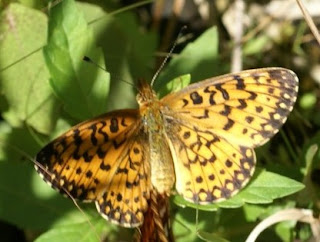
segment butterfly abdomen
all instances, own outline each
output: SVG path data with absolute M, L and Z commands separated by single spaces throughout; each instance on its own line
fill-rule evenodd
M 144 129 L 147 134 L 149 140 L 150 150 L 149 158 L 150 162 L 151 174 L 151 183 L 157 190 L 161 194 L 165 194 L 170 195 L 170 192 L 175 182 L 175 176 L 172 158 L 171 152 L 169 146 L 167 142 L 165 130 L 163 124 L 163 118 L 161 114 L 160 107 L 156 108 L 152 106 L 147 108 L 143 114 L 143 120 Z
M 163 134 L 157 133 L 149 133 L 150 145 L 150 154 L 151 176 L 151 180 L 152 184 L 157 190 L 161 194 L 165 194 L 169 196 L 172 188 L 175 182 L 175 175 L 171 153 L 167 142 Z

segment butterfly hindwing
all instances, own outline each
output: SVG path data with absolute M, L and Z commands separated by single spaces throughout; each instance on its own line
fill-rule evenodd
M 149 179 L 148 174 L 150 173 L 148 165 L 148 146 L 144 135 L 140 135 L 141 129 L 139 119 L 138 110 L 123 110 L 106 114 L 92 120 L 86 121 L 74 127 L 47 145 L 37 154 L 36 159 L 38 163 L 35 167 L 39 173 L 47 183 L 64 194 L 83 201 L 97 201 L 97 205 L 105 218 L 128 227 L 133 226 L 137 226 L 142 220 L 140 213 L 146 210 L 146 200 L 149 195 Z M 126 216 L 130 213 L 139 215 L 137 216 Z M 115 209 L 121 216 L 113 212 Z M 139 202 L 135 202 L 134 198 L 139 200 Z
M 172 153 L 176 171 L 176 186 L 176 190 L 187 200 L 195 203 L 206 204 L 229 198 L 241 189 L 248 182 L 254 171 L 256 159 L 253 149 L 246 147 L 232 144 L 223 139 L 218 137 L 209 130 L 203 130 L 190 126 L 188 127 L 180 124 L 179 132 L 171 133 L 169 142 L 172 142 Z
M 115 223 L 120 224 L 125 227 L 136 227 L 142 224 L 143 220 L 143 214 L 147 209 L 147 200 L 150 196 L 150 183 L 149 146 L 145 143 L 146 139 L 141 138 L 145 136 L 143 134 L 132 137 L 132 141 L 128 141 L 125 149 L 122 153 L 118 166 L 118 170 L 108 182 L 108 184 L 105 188 L 105 193 L 97 200 L 96 205 L 99 212 L 107 219 Z

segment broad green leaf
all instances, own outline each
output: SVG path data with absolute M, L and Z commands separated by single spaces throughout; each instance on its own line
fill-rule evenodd
M 289 242 L 293 241 L 294 235 L 293 229 L 297 223 L 296 221 L 283 221 L 285 222 L 277 223 L 275 226 L 275 231 L 281 240 L 281 241 L 285 242 Z
M 264 170 L 257 169 L 255 175 L 249 184 L 237 194 L 233 197 L 229 199 L 222 202 L 217 203 L 210 205 L 198 205 L 188 202 L 184 201 L 180 196 L 176 196 L 174 200 L 179 206 L 189 206 L 203 210 L 214 211 L 218 209 L 219 207 L 224 208 L 235 208 L 240 207 L 244 205 L 244 203 L 261 204 L 267 204 L 273 202 L 274 199 L 280 198 L 294 193 L 299 191 L 304 188 L 303 184 L 291 179 L 274 173 L 268 172 Z
M 32 157 L 39 148 L 39 146 L 33 138 L 33 137 L 30 133 L 26 127 L 20 128 L 15 128 L 11 127 L 8 123 L 4 121 L 0 121 L 0 161 L 14 162 L 19 161 L 22 159 L 28 158 L 27 156 Z
M 40 147 L 35 140 L 30 134 L 26 128 L 12 128 L 3 121 L 0 124 L 0 214 L 1 220 L 10 222 L 22 228 L 31 229 L 41 229 L 48 228 L 56 220 L 68 211 L 76 209 L 72 201 L 63 197 L 46 184 L 35 171 L 33 161 L 33 157 Z
M 136 107 L 137 105 L 135 97 L 136 95 L 136 89 L 131 86 L 136 86 L 136 82 L 138 78 L 143 78 L 150 82 L 153 71 L 154 55 L 156 47 L 156 38 L 155 34 L 142 31 L 134 14 L 129 12 L 115 15 L 105 13 L 105 17 L 96 22 L 92 22 L 91 26 L 93 30 L 94 35 L 97 40 L 98 45 L 102 47 L 105 57 L 107 70 L 111 73 L 111 79 L 110 94 L 108 98 L 107 109 L 110 110 L 125 108 Z M 99 9 L 94 10 L 92 9 L 86 11 L 87 17 L 86 17 L 89 21 L 93 21 L 97 16 L 103 16 Z M 127 84 L 132 83 L 133 85 Z
M 53 242 L 57 241 L 64 242 L 74 241 L 83 242 L 97 242 L 102 240 L 101 235 L 111 230 L 106 226 L 106 222 L 102 219 L 94 219 L 96 220 L 85 221 L 81 223 L 76 223 L 68 225 L 57 226 L 47 232 L 40 235 L 35 241 L 38 242 L 48 242 L 52 241 Z M 115 230 L 114 226 L 108 226 L 113 228 Z
M 27 8 L 21 5 L 13 3 L 8 6 L 2 13 L 0 17 L 0 32 L 2 37 L 0 39 L 0 79 L 1 101 L 3 102 L 0 107 L 3 111 L 2 116 L 13 126 L 20 127 L 25 123 L 42 133 L 49 133 L 54 126 L 57 115 L 57 103 L 48 82 L 49 75 L 42 55 L 42 47 L 46 44 L 47 24 L 47 18 L 42 12 Z
M 243 206 L 244 202 L 248 203 L 257 204 L 264 204 L 271 203 L 275 199 L 287 196 L 297 192 L 303 189 L 304 185 L 301 183 L 286 177 L 270 172 L 263 170 L 257 170 L 258 176 L 253 178 L 249 185 L 242 190 L 238 195 L 230 199 L 219 204 L 220 207 L 228 207 L 230 202 L 233 204 L 238 202 L 239 206 Z
M 243 208 L 243 212 L 245 215 L 246 220 L 249 222 L 255 222 L 255 221 L 264 219 L 269 216 L 277 212 L 278 211 L 290 208 L 294 208 L 296 206 L 296 202 L 292 200 L 286 199 L 288 200 L 284 200 L 279 203 L 267 204 L 269 205 L 261 204 L 250 204 L 248 203 L 244 204 Z
M 189 85 L 191 80 L 191 78 L 190 74 L 186 74 L 186 75 L 181 76 L 174 79 L 169 82 L 159 90 L 158 95 L 160 97 L 162 97 L 169 93 L 174 92 L 176 92 Z
M 47 65 L 51 75 L 50 83 L 55 93 L 63 103 L 66 111 L 75 118 L 79 120 L 83 120 L 105 112 L 106 103 L 109 87 L 109 74 L 105 71 L 101 70 L 92 64 L 83 61 L 83 56 L 88 56 L 103 67 L 102 52 L 94 46 L 95 44 L 92 37 L 92 31 L 87 25 L 82 12 L 76 6 L 73 0 L 66 0 L 51 8 L 49 23 L 48 44 L 44 49 L 44 53 Z

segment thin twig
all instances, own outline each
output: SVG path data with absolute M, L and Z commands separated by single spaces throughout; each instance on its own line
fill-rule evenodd
M 313 20 L 305 6 L 302 0 L 296 0 L 301 10 L 308 25 L 310 29 L 318 43 L 320 46 L 320 35 L 318 30 Z
M 162 42 L 159 48 L 160 51 L 164 51 L 168 49 L 168 46 L 170 46 L 172 41 L 172 36 L 174 35 L 175 29 L 177 25 L 177 20 L 181 17 L 184 5 L 185 5 L 185 0 L 174 0 L 172 3 L 172 13 L 167 24 L 163 35 Z
M 302 222 L 310 224 L 315 241 L 319 241 L 320 239 L 320 226 L 319 219 L 313 217 L 313 213 L 312 210 L 302 209 L 287 209 L 280 211 L 270 216 L 259 223 L 253 230 L 248 237 L 246 241 L 247 242 L 255 242 L 260 233 L 264 231 L 267 228 L 276 223 L 289 220 L 293 220 Z
M 162 13 L 164 12 L 165 2 L 164 0 L 158 0 L 154 2 L 153 9 L 152 30 L 159 31 L 161 18 Z
M 243 20 L 244 14 L 245 4 L 243 0 L 236 0 L 235 3 L 235 22 L 234 20 L 235 28 L 235 33 L 233 37 L 234 39 L 234 43 L 232 55 L 231 66 L 231 72 L 238 72 L 242 70 L 242 47 L 243 27 Z

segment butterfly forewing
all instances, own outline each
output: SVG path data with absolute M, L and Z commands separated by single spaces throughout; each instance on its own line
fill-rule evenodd
M 168 95 L 161 100 L 174 111 L 174 118 L 180 122 L 189 123 L 197 123 L 201 127 L 212 130 L 218 137 L 223 137 L 230 142 L 253 147 L 258 146 L 266 142 L 270 137 L 274 135 L 285 121 L 288 115 L 292 109 L 296 99 L 298 88 L 298 80 L 296 76 L 292 71 L 281 68 L 265 68 L 245 71 L 239 73 L 226 75 L 206 80 L 189 86 L 176 93 L 172 93 Z
M 123 111 L 112 112 L 82 123 L 74 127 L 46 146 L 37 154 L 36 159 L 39 164 L 35 166 L 40 175 L 41 174 L 45 181 L 62 193 L 77 199 L 85 201 L 97 201 L 97 206 L 102 214 L 109 220 L 127 227 L 135 227 L 142 223 L 143 219 L 142 213 L 146 210 L 147 206 L 146 201 L 149 195 L 149 185 L 148 146 L 146 137 L 140 133 L 141 129 L 137 110 L 121 110 Z
M 175 93 L 170 94 L 161 99 L 165 106 L 170 107 L 163 111 L 167 121 L 167 128 L 170 139 L 176 172 L 176 190 L 186 199 L 198 203 L 207 203 L 227 198 L 239 191 L 249 180 L 254 171 L 255 163 L 255 155 L 252 148 L 263 144 L 278 131 L 292 109 L 296 99 L 298 88 L 298 79 L 292 71 L 281 68 L 266 68 L 245 71 L 205 80 L 191 85 Z

